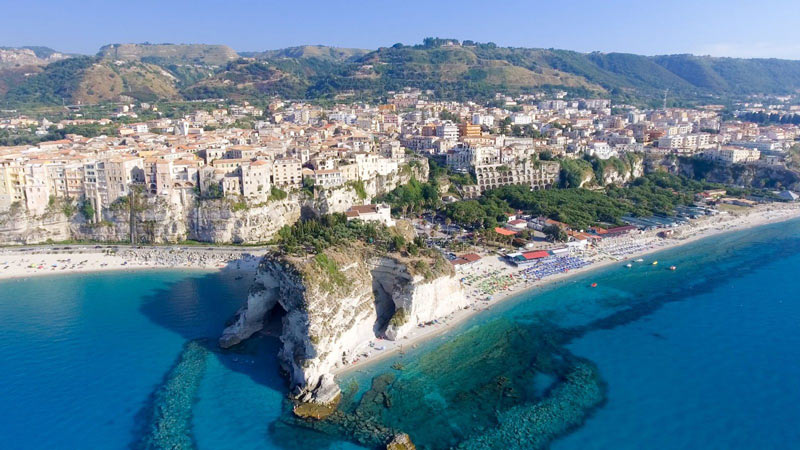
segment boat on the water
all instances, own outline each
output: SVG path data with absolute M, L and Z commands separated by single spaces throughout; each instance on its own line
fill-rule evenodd
M 652 265 L 657 265 L 658 263 L 658 261 L 654 261 L 653 260 Z
M 593 289 L 594 288 L 597 287 L 597 283 L 595 282 L 590 285 Z
M 634 261 L 638 262 L 642 262 L 644 261 L 643 258 L 639 258 Z
M 629 263 L 624 267 L 630 268 L 633 266 L 631 265 L 633 264 Z
M 678 268 L 677 267 L 673 265 L 674 266 L 670 266 L 669 269 L 669 270 L 674 271 Z

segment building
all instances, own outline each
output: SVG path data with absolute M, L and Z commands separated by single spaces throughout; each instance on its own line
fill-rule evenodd
M 472 119 L 472 124 L 480 126 L 484 125 L 488 127 L 493 127 L 495 121 L 494 116 L 490 115 L 477 114 L 473 114 Z
M 378 222 L 388 226 L 394 226 L 395 222 L 391 217 L 391 210 L 389 206 L 384 204 L 370 204 L 372 205 L 353 206 L 345 212 L 348 221 L 351 220 L 358 219 L 367 222 Z
M 107 195 L 101 205 L 106 206 L 113 202 L 120 197 L 129 195 L 131 184 L 145 184 L 144 163 L 143 157 L 121 156 L 106 160 L 98 169 L 98 178 L 102 171 L 105 175 L 105 186 Z M 102 195 L 103 181 L 98 184 L 98 192 Z M 86 174 L 84 174 L 86 180 L 90 177 Z M 100 208 L 95 205 L 96 210 Z
M 755 149 L 751 149 L 730 147 L 722 147 L 722 148 L 710 151 L 708 155 L 713 159 L 719 160 L 728 163 L 748 163 L 758 161 L 760 158 L 761 152 Z
M 272 183 L 278 187 L 299 187 L 302 183 L 302 165 L 300 160 L 292 158 L 281 158 L 274 161 L 272 169 Z
M 459 136 L 463 138 L 465 137 L 469 138 L 470 137 L 481 137 L 481 125 L 470 124 L 465 122 L 461 123 L 457 126 L 458 130 Z
M 535 190 L 552 188 L 559 182 L 560 163 L 549 161 L 536 161 L 527 159 L 508 164 L 488 164 L 475 166 L 475 172 L 478 188 L 481 192 L 507 185 L 527 185 Z
M 24 202 L 24 187 L 26 180 L 24 166 L 17 160 L 11 159 L 9 160 L 0 160 L 0 210 L 7 210 L 13 204 L 17 202 Z
M 344 176 L 340 170 L 317 170 L 313 172 L 313 178 L 315 186 L 319 186 L 325 188 L 330 188 L 342 185 L 345 183 Z
M 442 139 L 449 140 L 457 140 L 459 136 L 459 130 L 457 126 L 449 122 L 444 122 L 446 123 L 441 124 L 436 127 L 436 136 Z
M 247 197 L 268 196 L 271 190 L 270 177 L 271 169 L 270 164 L 266 161 L 259 160 L 241 166 L 241 194 Z

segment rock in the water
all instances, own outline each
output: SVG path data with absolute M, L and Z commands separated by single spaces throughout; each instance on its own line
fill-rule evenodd
M 386 447 L 387 450 L 415 450 L 416 448 L 411 440 L 409 435 L 405 433 L 401 433 L 394 436 L 392 440 Z
M 338 394 L 337 396 L 327 403 L 322 403 L 313 401 L 307 402 L 300 402 L 296 403 L 293 409 L 293 413 L 298 417 L 305 419 L 324 420 L 336 411 L 338 405 L 341 399 L 341 394 Z

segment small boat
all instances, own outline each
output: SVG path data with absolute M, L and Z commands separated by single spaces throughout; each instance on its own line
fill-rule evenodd
M 639 258 L 634 261 L 636 262 L 641 262 L 645 261 L 641 258 Z
M 631 265 L 633 264 L 629 263 L 625 265 L 625 267 L 630 268 L 633 266 Z
M 677 267 L 673 265 L 674 266 L 670 266 L 669 269 L 669 270 L 674 271 L 678 268 Z
M 595 282 L 596 283 L 592 283 L 590 286 L 593 288 L 597 287 L 597 283 Z
M 652 265 L 654 265 L 654 266 L 658 264 L 658 261 L 654 261 L 653 260 Z

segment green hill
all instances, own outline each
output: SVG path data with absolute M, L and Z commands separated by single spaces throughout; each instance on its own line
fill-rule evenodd
M 101 60 L 95 57 L 82 56 L 65 59 L 48 65 L 39 73 L 21 80 L 17 85 L 9 86 L 3 100 L 11 105 L 20 105 L 29 106 L 80 103 L 87 104 L 111 101 L 119 101 L 121 96 L 128 96 L 139 100 L 176 99 L 180 97 L 176 87 L 176 79 L 159 66 L 138 62 L 116 63 Z
M 275 50 L 270 50 L 262 52 L 239 52 L 241 56 L 259 59 L 274 59 L 285 58 L 292 59 L 313 58 L 332 61 L 337 61 L 341 62 L 354 60 L 370 52 L 372 50 L 348 48 L 332 47 L 320 45 L 304 45 Z
M 98 56 L 104 59 L 108 59 L 128 61 L 142 61 L 161 65 L 176 64 L 224 65 L 229 62 L 238 58 L 237 52 L 225 45 L 187 44 L 146 44 L 112 44 L 101 47 Z
M 800 91 L 800 61 L 769 59 L 745 59 L 684 55 L 645 56 L 621 53 L 585 53 L 563 50 L 502 47 L 465 41 L 427 39 L 424 45 L 407 46 L 400 44 L 371 51 L 321 46 L 303 46 L 237 55 L 231 48 L 222 45 L 114 44 L 103 47 L 97 57 L 71 57 L 47 65 L 0 73 L 0 101 L 7 104 L 61 104 L 62 100 L 90 102 L 112 100 L 122 95 L 152 99 L 248 98 L 253 96 L 274 95 L 302 99 L 334 99 L 345 93 L 351 98 L 369 100 L 406 87 L 431 90 L 438 98 L 486 100 L 501 92 L 512 94 L 557 88 L 588 96 L 601 95 L 624 101 L 657 103 L 667 88 L 675 101 L 706 99 L 713 101 L 750 94 L 784 94 Z M 48 50 L 36 49 L 44 57 Z

